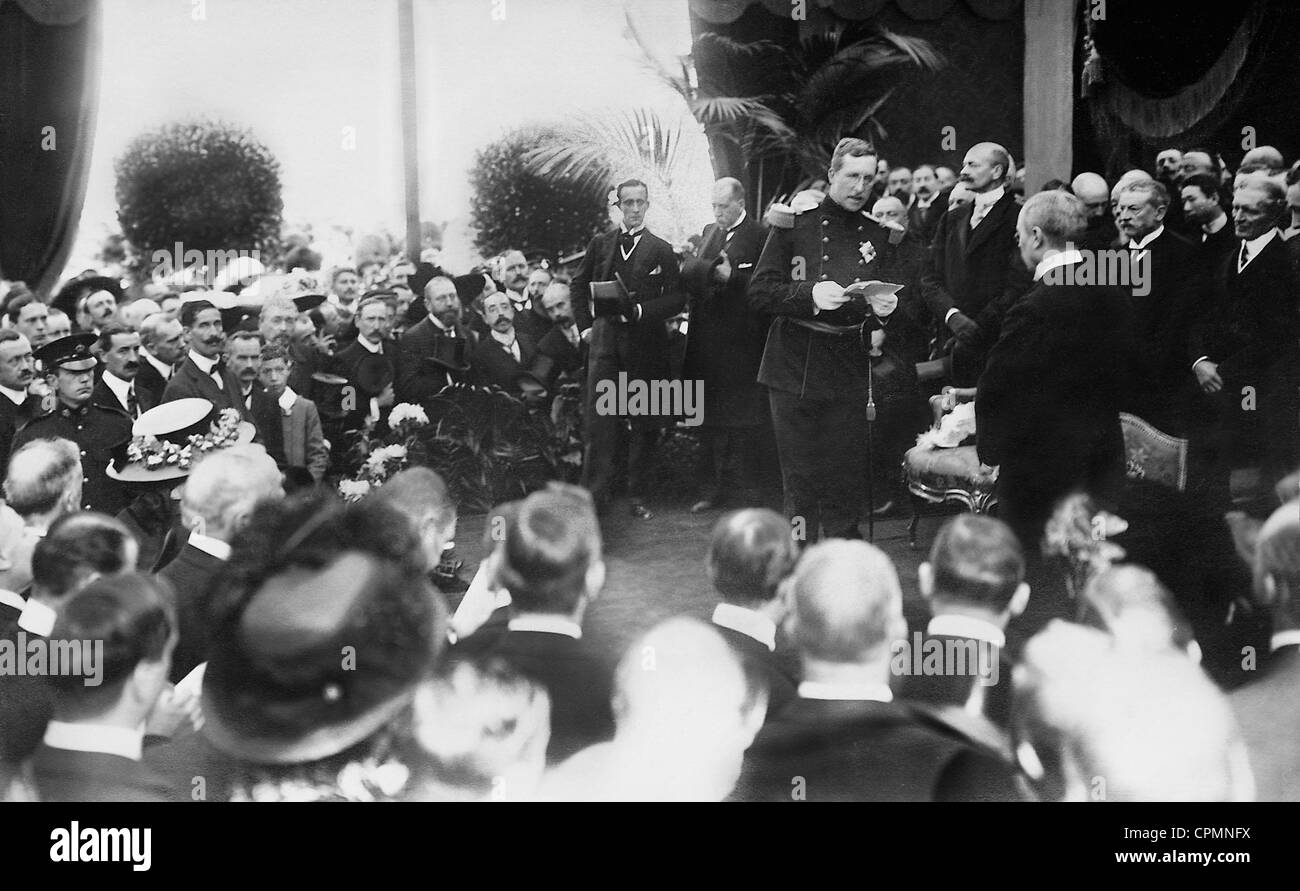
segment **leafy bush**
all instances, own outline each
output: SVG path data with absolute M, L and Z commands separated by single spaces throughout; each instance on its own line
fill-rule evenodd
M 605 197 L 602 190 L 576 184 L 572 179 L 560 176 L 542 176 L 530 171 L 524 157 L 551 134 L 547 130 L 533 128 L 515 131 L 479 151 L 470 175 L 474 192 L 471 201 L 472 218 L 477 231 L 476 246 L 484 255 L 493 255 L 512 248 L 558 257 L 582 250 L 593 236 L 606 228 L 608 221 Z
M 211 251 L 258 250 L 268 257 L 275 256 L 283 208 L 279 164 L 269 150 L 248 131 L 217 122 L 172 123 L 138 136 L 115 162 L 118 218 L 126 239 L 147 264 L 156 249 L 170 252 L 178 241 L 188 250 Z

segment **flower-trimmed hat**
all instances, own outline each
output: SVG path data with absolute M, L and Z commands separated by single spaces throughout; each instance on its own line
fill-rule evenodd
M 255 434 L 253 425 L 243 420 L 237 410 L 229 408 L 218 413 L 211 401 L 199 398 L 187 398 L 164 403 L 143 413 L 134 423 L 132 439 L 117 447 L 107 471 L 108 477 L 123 482 L 153 483 L 182 478 L 189 474 L 193 461 L 201 454 L 252 440 Z

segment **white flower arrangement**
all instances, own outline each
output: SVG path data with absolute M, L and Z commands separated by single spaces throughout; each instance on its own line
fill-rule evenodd
M 400 403 L 393 407 L 388 418 L 389 428 L 396 429 L 405 424 L 411 424 L 417 427 L 426 426 L 429 422 L 427 414 L 421 406 L 410 403 Z
M 341 480 L 338 486 L 338 491 L 340 495 L 345 501 L 352 502 L 358 501 L 370 493 L 372 487 L 370 482 L 366 480 Z

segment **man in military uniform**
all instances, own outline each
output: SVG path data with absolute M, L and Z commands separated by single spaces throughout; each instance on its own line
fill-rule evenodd
M 757 380 L 768 387 L 783 479 L 785 510 L 792 520 L 802 518 L 806 541 L 816 541 L 822 527 L 828 537 L 861 538 L 858 528 L 865 493 L 868 386 L 872 384 L 876 403 L 898 398 L 915 387 L 915 370 L 898 352 L 908 320 L 903 314 L 893 315 L 896 300 L 865 301 L 845 291 L 852 284 L 875 280 L 896 282 L 897 246 L 889 243 L 888 231 L 866 213 L 876 162 L 875 151 L 863 139 L 841 139 L 832 157 L 827 198 L 819 206 L 774 222 L 747 295 L 755 311 L 774 314 Z
M 60 338 L 46 344 L 34 353 L 49 377 L 54 403 L 50 412 L 29 422 L 14 437 L 13 450 L 35 439 L 59 437 L 76 443 L 80 451 L 83 471 L 82 508 L 114 516 L 128 504 L 131 495 L 125 487 L 107 476 L 113 448 L 132 437 L 132 421 L 125 411 L 92 403 L 96 358 L 90 350 L 96 339 L 95 334 L 83 333 Z

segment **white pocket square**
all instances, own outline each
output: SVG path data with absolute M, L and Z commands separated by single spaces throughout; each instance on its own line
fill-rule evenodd
M 662 274 L 662 265 L 657 265 L 654 269 L 649 272 L 648 275 L 653 275 Z
M 750 263 L 740 263 L 737 268 L 742 269 L 752 268 L 754 264 Z

